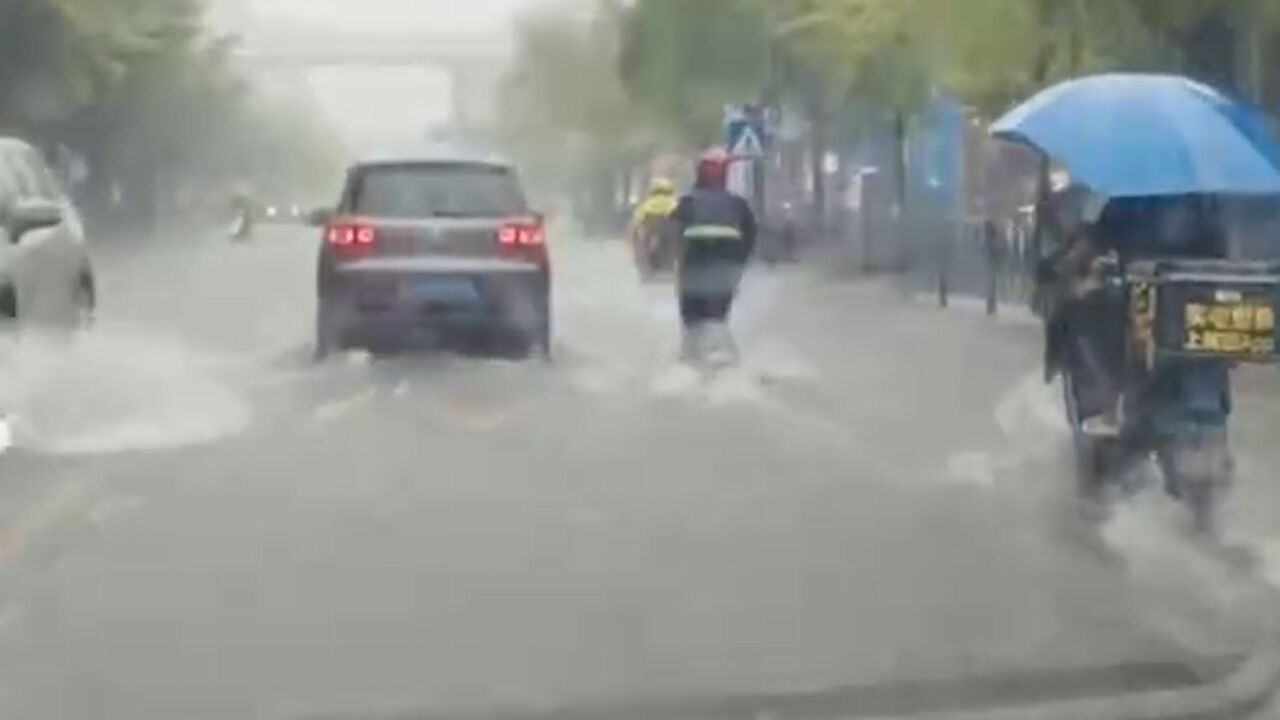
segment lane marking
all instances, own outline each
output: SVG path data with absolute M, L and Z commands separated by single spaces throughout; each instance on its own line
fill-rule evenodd
M 1265 540 L 1257 541 L 1254 545 L 1259 557 L 1260 572 L 1264 580 L 1275 589 L 1280 590 L 1280 538 L 1272 538 Z
M 487 432 L 495 430 L 514 421 L 523 415 L 537 403 L 532 398 L 517 398 L 505 403 L 497 403 L 475 402 L 451 398 L 438 405 L 431 405 L 442 409 L 437 415 L 444 421 L 474 432 Z
M 5 635 L 14 627 L 20 619 L 20 615 L 17 608 L 11 606 L 0 609 L 0 638 Z
M 353 412 L 361 406 L 369 403 L 376 397 L 376 388 L 368 388 L 347 396 L 326 401 L 315 407 L 312 413 L 313 420 L 318 423 L 325 424 L 335 421 Z
M 96 526 L 102 526 L 121 515 L 137 509 L 144 504 L 142 499 L 138 497 L 121 497 L 117 498 L 106 498 L 96 503 L 89 511 L 87 517 Z
M 62 486 L 19 518 L 18 522 L 9 528 L 0 529 L 0 567 L 11 567 L 19 560 L 34 540 L 63 522 L 77 516 L 87 517 L 99 484 L 95 482 L 81 482 Z

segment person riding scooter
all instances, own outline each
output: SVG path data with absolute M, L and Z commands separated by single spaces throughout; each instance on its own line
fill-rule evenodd
M 674 268 L 676 243 L 670 228 L 670 217 L 677 205 L 676 189 L 674 183 L 664 178 L 655 178 L 651 184 L 648 195 L 635 209 L 628 233 L 636 264 L 642 277 L 648 279 L 659 273 L 670 273 Z
M 1098 226 L 1106 201 L 1074 185 L 1051 196 L 1043 218 L 1042 235 L 1049 239 L 1053 250 L 1042 262 L 1038 274 L 1037 294 L 1041 296 L 1045 319 L 1045 377 L 1050 381 L 1061 372 L 1070 372 L 1082 421 L 1094 434 L 1111 435 L 1118 433 L 1118 413 L 1124 371 L 1125 321 L 1123 310 L 1112 297 L 1100 292 L 1102 279 L 1118 260 L 1114 246 Z
M 1129 354 L 1132 300 L 1117 282 L 1133 264 L 1162 259 L 1217 260 L 1227 257 L 1225 232 L 1215 203 L 1208 197 L 1174 196 L 1166 197 L 1112 199 L 1098 215 L 1070 230 L 1066 244 L 1050 260 L 1047 275 L 1057 282 L 1055 310 L 1048 318 L 1047 351 L 1051 376 L 1060 371 L 1066 379 L 1069 404 L 1085 436 L 1119 450 L 1118 461 L 1128 464 L 1154 453 L 1162 468 L 1168 494 L 1191 505 L 1198 528 L 1211 529 L 1216 501 L 1231 477 L 1233 464 L 1227 439 L 1227 423 L 1232 410 L 1229 361 L 1218 358 L 1181 358 L 1169 360 L 1136 376 Z M 1089 492 L 1096 494 L 1104 489 L 1095 483 Z
M 681 253 L 677 278 L 677 288 L 683 329 L 682 356 L 689 360 L 699 359 L 703 356 L 704 333 L 711 324 L 720 327 L 729 346 L 724 350 L 737 355 L 727 332 L 727 323 L 734 297 L 746 265 L 754 250 L 757 237 L 756 219 L 747 201 L 726 189 L 730 157 L 724 150 L 716 148 L 705 152 L 697 162 L 695 186 L 689 193 L 681 198 L 672 216 L 681 241 Z

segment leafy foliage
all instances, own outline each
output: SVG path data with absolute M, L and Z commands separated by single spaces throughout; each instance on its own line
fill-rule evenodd
M 92 211 L 124 200 L 117 212 L 145 219 L 161 211 L 167 196 L 181 187 L 218 188 L 261 167 L 262 157 L 274 158 L 273 172 L 308 161 L 312 150 L 303 144 L 317 139 L 313 128 L 284 129 L 252 96 L 229 62 L 236 40 L 211 34 L 204 25 L 202 0 L 5 0 L 0 3 L 0 132 L 17 133 L 47 148 L 66 144 L 89 160 L 90 180 L 85 199 Z
M 558 157 L 594 157 L 601 162 L 623 163 L 627 157 L 614 149 L 669 145 L 696 147 L 717 138 L 723 105 L 761 99 L 797 109 L 810 120 L 811 156 L 822 152 L 835 133 L 850 133 L 891 116 L 900 143 L 905 142 L 913 116 L 940 90 L 978 111 L 992 116 L 1049 84 L 1080 74 L 1116 70 L 1178 72 L 1220 82 L 1238 70 L 1238 48 L 1245 33 L 1280 32 L 1280 3 L 1273 0 L 629 0 L 584 0 L 598 8 L 591 34 L 560 26 L 548 15 L 539 27 L 527 29 L 518 62 L 521 117 L 536 117 L 545 131 L 556 127 L 580 140 L 577 155 L 564 153 L 565 139 L 549 143 Z M 613 59 L 617 77 L 609 76 L 606 59 Z M 813 188 L 823 181 L 815 169 Z
M 738 0 L 652 0 L 638 3 L 622 16 L 622 47 L 618 67 L 627 90 L 647 111 L 650 119 L 674 135 L 699 144 L 711 141 L 717 134 L 724 104 L 755 98 L 768 78 L 772 29 L 762 3 Z
M 516 61 L 502 82 L 499 96 L 503 98 L 503 110 L 496 129 L 498 139 L 532 175 L 541 178 L 540 189 L 575 197 L 583 217 L 607 215 L 614 204 L 613 192 L 618 173 L 632 165 L 660 142 L 651 124 L 643 121 L 643 113 L 626 89 L 613 61 L 620 53 L 621 8 L 603 2 L 583 13 L 544 12 L 524 16 L 518 27 Z
M 697 0 L 639 0 L 623 13 L 619 66 L 625 87 L 649 119 L 687 139 L 701 141 L 713 133 L 723 103 L 754 99 L 771 84 L 783 100 L 795 100 L 816 92 L 836 108 L 860 103 L 907 111 L 919 106 L 933 86 L 947 89 L 978 108 L 997 109 L 1059 79 L 1088 72 L 1117 69 L 1203 73 L 1207 53 L 1199 38 L 1214 19 L 1242 28 L 1280 28 L 1280 4 L 1270 0 Z

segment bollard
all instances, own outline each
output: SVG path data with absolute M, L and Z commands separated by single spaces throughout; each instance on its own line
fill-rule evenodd
M 995 316 L 998 311 L 998 299 L 1000 264 L 1000 255 L 997 245 L 998 240 L 995 225 L 988 219 L 983 225 L 984 252 L 986 260 L 987 272 L 986 303 L 986 309 L 988 316 Z
M 897 271 L 900 278 L 900 287 L 903 298 L 913 297 L 923 286 L 917 287 L 918 280 L 917 273 L 922 269 L 918 267 L 919 256 L 918 239 L 914 233 L 916 228 L 907 226 L 905 222 L 900 219 L 893 219 L 892 236 L 896 238 Z
M 949 304 L 949 255 L 947 238 L 945 234 L 940 234 L 937 238 L 937 250 L 938 296 L 940 308 L 947 308 Z

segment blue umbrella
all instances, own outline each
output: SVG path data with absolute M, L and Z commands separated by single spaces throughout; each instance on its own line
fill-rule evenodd
M 1209 86 L 1175 75 L 1109 74 L 1076 79 L 1044 90 L 1005 115 L 992 128 L 993 136 L 1030 145 L 1062 164 L 1076 181 L 1108 197 L 1140 197 L 1192 194 L 1280 194 L 1280 147 L 1260 110 L 1232 100 Z

